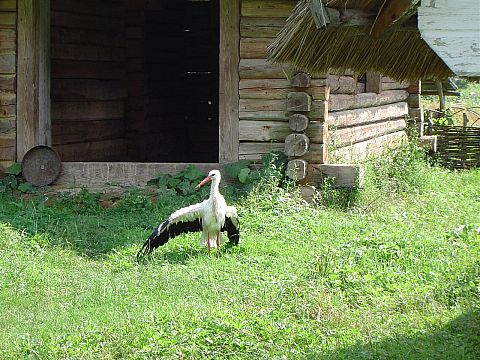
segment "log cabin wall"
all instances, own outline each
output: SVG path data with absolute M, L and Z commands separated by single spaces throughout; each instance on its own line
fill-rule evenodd
M 287 0 L 241 0 L 240 41 L 239 90 L 240 101 L 239 106 L 239 159 L 260 160 L 262 155 L 274 150 L 285 150 L 285 141 L 289 135 L 301 135 L 307 137 L 308 145 L 298 136 L 304 147 L 300 152 L 293 151 L 291 159 L 301 158 L 313 163 L 323 163 L 326 159 L 323 145 L 327 133 L 324 129 L 324 120 L 328 95 L 328 89 L 325 76 L 313 78 L 303 76 L 305 81 L 296 82 L 296 71 L 286 66 L 273 65 L 266 61 L 267 48 L 284 25 L 297 1 Z M 293 115 L 298 120 L 304 119 L 305 127 L 297 128 L 294 121 L 289 121 Z
M 371 155 L 379 154 L 387 147 L 397 146 L 406 139 L 406 117 L 408 113 L 408 106 L 407 102 L 409 95 L 407 89 L 409 84 L 405 82 L 400 83 L 386 77 L 379 76 L 371 83 L 369 78 L 371 74 L 367 73 L 365 92 L 359 93 L 359 87 L 355 78 L 351 76 L 329 75 L 330 92 L 328 120 L 329 128 L 329 158 L 331 163 L 360 161 Z M 376 77 L 380 74 L 371 73 Z
M 5 0 L 0 2 L 0 172 L 6 167 L 12 164 L 16 159 L 16 0 Z
M 125 15 L 125 0 L 98 1 L 94 0 L 51 0 L 51 74 L 52 145 L 59 153 L 63 161 L 124 161 L 127 155 L 125 113 L 126 92 L 124 82 L 126 70 L 125 54 L 126 50 Z

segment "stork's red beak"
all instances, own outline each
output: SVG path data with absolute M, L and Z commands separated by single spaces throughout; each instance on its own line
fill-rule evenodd
M 206 177 L 206 178 L 199 183 L 196 187 L 197 188 L 201 187 L 202 186 L 210 181 L 211 181 L 212 178 L 209 176 Z

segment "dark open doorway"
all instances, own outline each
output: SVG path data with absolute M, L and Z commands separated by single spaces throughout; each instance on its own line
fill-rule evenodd
M 218 143 L 219 129 L 218 114 L 219 44 L 219 8 L 218 0 L 205 1 L 177 0 L 157 0 L 162 5 L 156 10 L 146 12 L 144 45 L 146 90 L 147 105 L 145 122 L 149 132 L 155 135 L 156 151 L 146 153 L 146 159 L 137 159 L 138 161 L 181 162 L 218 162 Z
M 143 2 L 120 0 L 51 0 L 51 68 L 52 144 L 64 161 L 113 161 L 179 163 L 219 162 L 219 0 L 154 0 Z

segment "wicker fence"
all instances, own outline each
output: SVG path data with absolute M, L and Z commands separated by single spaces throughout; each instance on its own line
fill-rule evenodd
M 433 135 L 437 135 L 437 152 L 433 155 L 434 159 L 444 166 L 451 168 L 462 169 L 480 167 L 480 127 L 468 127 L 444 125 L 432 125 L 427 128 L 427 133 Z

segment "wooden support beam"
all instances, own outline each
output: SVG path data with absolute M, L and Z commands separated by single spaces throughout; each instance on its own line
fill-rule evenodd
M 323 164 L 318 166 L 323 178 L 330 177 L 328 178 L 333 178 L 333 182 L 332 186 L 336 188 L 345 187 L 350 188 L 363 186 L 364 170 L 362 165 L 356 164 Z
M 220 3 L 220 39 L 219 68 L 220 77 L 219 82 L 220 86 L 219 93 L 219 159 L 220 163 L 224 163 L 237 161 L 239 157 L 239 128 L 238 124 L 239 116 L 239 91 L 238 87 L 239 79 L 238 67 L 240 58 L 239 53 L 239 48 L 240 36 L 238 32 L 240 21 L 240 0 L 221 0 Z
M 375 37 L 379 37 L 389 30 L 395 26 L 399 26 L 411 17 L 415 12 L 420 0 L 391 0 L 388 4 L 380 13 L 374 23 L 371 29 L 370 34 Z
M 424 135 L 426 136 L 421 136 L 419 139 L 419 146 L 424 149 L 431 153 L 433 153 L 437 152 L 437 136 L 435 135 Z
M 381 93 L 382 89 L 382 77 L 381 73 L 372 71 L 366 73 L 366 92 L 369 93 L 377 93 L 377 94 Z
M 50 40 L 50 0 L 18 0 L 18 49 L 17 78 L 18 84 L 17 95 L 17 161 L 21 161 L 26 152 L 36 145 L 51 145 L 50 92 L 50 67 L 49 62 Z

